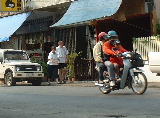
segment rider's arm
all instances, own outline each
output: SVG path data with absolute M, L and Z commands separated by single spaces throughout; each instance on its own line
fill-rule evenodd
M 129 52 L 126 50 L 121 46 L 119 48 L 119 52 L 120 50 L 123 54 L 123 52 Z
M 115 52 L 112 50 L 113 46 L 112 47 L 108 41 L 104 43 L 103 50 L 105 54 L 111 55 L 115 55 Z

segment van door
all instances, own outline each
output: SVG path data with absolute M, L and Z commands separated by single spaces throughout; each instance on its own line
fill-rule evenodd
M 3 54 L 4 53 L 0 52 L 0 78 L 4 78 L 4 71 L 3 73 L 4 69 L 4 65 L 3 60 L 4 62 Z

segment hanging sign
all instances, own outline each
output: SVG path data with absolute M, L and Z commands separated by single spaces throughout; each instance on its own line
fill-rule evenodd
M 23 7 L 22 0 L 1 0 L 0 3 L 0 11 L 3 12 L 9 11 L 12 12 L 16 11 L 17 12 L 18 11 L 22 11 L 22 7 L 23 9 L 22 5 Z

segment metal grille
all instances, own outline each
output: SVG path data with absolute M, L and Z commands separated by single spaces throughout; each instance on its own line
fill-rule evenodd
M 37 66 L 31 65 L 33 66 L 27 66 L 24 65 L 20 66 L 20 71 L 37 71 Z

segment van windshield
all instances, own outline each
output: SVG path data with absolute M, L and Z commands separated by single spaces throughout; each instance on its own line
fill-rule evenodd
M 4 59 L 7 60 L 29 60 L 28 55 L 27 56 L 26 52 L 20 51 L 7 51 L 5 52 L 4 53 Z

